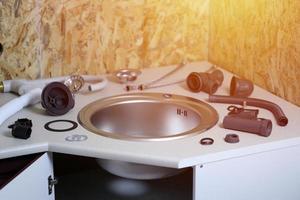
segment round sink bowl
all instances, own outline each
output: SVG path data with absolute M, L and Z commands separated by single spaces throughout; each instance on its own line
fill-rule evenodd
M 187 169 L 178 169 L 163 167 L 153 166 L 128 162 L 120 161 L 108 160 L 100 159 L 96 159 L 97 163 L 104 169 L 112 174 L 125 178 L 131 179 L 142 180 L 148 180 L 159 179 L 173 176 L 174 175 L 178 174 L 185 171 Z
M 137 93 L 115 96 L 98 100 L 87 105 L 79 113 L 78 118 L 81 125 L 88 130 L 96 134 L 116 139 L 131 140 L 156 141 L 176 139 L 201 133 L 215 125 L 218 120 L 218 115 L 215 109 L 206 103 L 196 99 L 184 96 L 155 93 Z
M 179 95 L 156 93 L 136 93 L 114 96 L 98 100 L 87 105 L 78 113 L 78 120 L 83 127 L 92 132 L 99 135 L 116 139 L 140 141 L 159 141 L 177 139 L 198 134 L 214 126 L 218 120 L 218 115 L 215 109 L 203 101 L 188 97 Z M 175 172 L 180 172 L 180 170 L 131 163 L 118 161 L 106 160 L 98 160 L 98 163 L 106 170 L 114 174 L 128 178 L 143 179 L 161 178 L 175 174 Z

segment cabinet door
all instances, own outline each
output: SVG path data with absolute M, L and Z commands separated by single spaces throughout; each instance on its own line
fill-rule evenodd
M 18 200 L 22 199 L 27 200 L 54 200 L 54 189 L 51 194 L 49 194 L 48 185 L 48 178 L 49 176 L 53 177 L 53 170 L 52 153 L 45 153 L 37 159 L 19 174 L 3 188 L 0 191 L 0 200 Z
M 293 146 L 293 147 L 241 157 L 209 163 L 207 164 L 194 167 L 194 200 L 278 200 L 300 200 L 300 146 Z

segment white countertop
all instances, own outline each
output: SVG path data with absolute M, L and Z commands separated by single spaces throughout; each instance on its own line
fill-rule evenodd
M 121 84 L 109 81 L 108 86 L 103 90 L 98 92 L 87 94 L 77 94 L 75 98 L 75 108 L 63 116 L 48 116 L 40 105 L 26 108 L 10 118 L 0 126 L 0 159 L 33 153 L 47 151 L 99 158 L 110 159 L 176 168 L 180 168 L 243 156 L 286 148 L 300 144 L 300 108 L 256 86 L 251 97 L 264 99 L 278 104 L 289 119 L 288 125 L 284 127 L 278 126 L 273 115 L 270 111 L 263 109 L 259 109 L 259 117 L 271 119 L 273 123 L 273 129 L 271 135 L 267 138 L 252 134 L 236 131 L 224 129 L 220 127 L 223 117 L 227 115 L 227 108 L 230 104 L 217 104 L 209 103 L 219 112 L 219 121 L 217 125 L 205 132 L 198 135 L 175 140 L 163 141 L 128 141 L 113 139 L 97 135 L 88 131 L 79 125 L 77 129 L 66 132 L 51 132 L 43 128 L 44 124 L 50 121 L 60 119 L 68 119 L 77 121 L 77 114 L 81 108 L 89 103 L 102 98 L 119 94 L 126 93 Z M 17 139 L 11 136 L 11 130 L 6 127 L 14 122 L 19 118 L 26 118 L 31 119 L 33 124 L 31 137 L 27 140 Z M 203 101 L 207 101 L 209 95 L 203 92 L 197 93 L 193 93 L 189 91 L 185 83 L 175 85 L 152 89 L 145 90 L 144 92 L 153 92 L 170 93 L 189 96 Z M 163 80 L 165 83 L 176 80 L 184 79 L 191 72 L 198 72 L 207 70 L 212 64 L 205 62 L 190 63 L 170 77 Z M 165 73 L 169 72 L 174 66 L 169 67 L 146 69 L 135 83 L 146 83 L 161 76 Z M 232 75 L 223 70 L 225 77 L 223 84 L 215 94 L 225 95 L 229 95 L 229 86 Z M 240 142 L 236 144 L 229 144 L 224 141 L 224 136 L 229 133 L 237 133 L 240 138 Z M 74 134 L 85 135 L 89 138 L 85 141 L 77 142 L 69 142 L 64 139 Z M 214 144 L 210 146 L 203 146 L 199 144 L 200 139 L 205 137 L 210 137 L 214 139 Z M 12 94 L 0 94 L 0 106 L 16 96 Z

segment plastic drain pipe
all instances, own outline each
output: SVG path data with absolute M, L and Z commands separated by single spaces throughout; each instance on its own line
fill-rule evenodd
M 245 105 L 263 108 L 268 110 L 273 113 L 278 125 L 282 126 L 286 126 L 288 123 L 288 119 L 285 115 L 280 107 L 276 104 L 272 102 L 260 99 L 254 98 L 242 98 L 229 96 L 217 95 L 210 95 L 209 98 L 209 102 L 215 103 L 219 103 L 234 104 Z
M 41 95 L 43 90 L 45 86 L 52 82 L 63 82 L 71 76 L 66 76 L 62 77 L 58 77 L 46 79 L 30 80 L 7 80 L 0 82 L 0 93 L 12 92 L 21 96 L 8 102 L 0 107 L 0 126 L 8 118 L 16 113 L 20 110 L 29 105 L 33 105 L 41 101 Z M 98 76 L 88 75 L 83 75 L 84 82 L 94 82 L 88 85 L 88 91 L 94 91 L 102 89 L 106 86 L 107 80 Z
M 0 125 L 8 118 L 19 111 L 20 110 L 29 105 L 31 105 L 35 104 L 39 102 L 41 98 L 42 89 L 38 88 L 36 88 L 32 90 L 21 96 L 10 101 L 4 105 L 0 107 L 0 114 L 1 112 L 0 119 Z

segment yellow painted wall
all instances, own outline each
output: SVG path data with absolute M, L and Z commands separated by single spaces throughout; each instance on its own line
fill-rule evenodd
M 254 82 L 258 85 L 300 106 L 300 0 L 211 0 L 210 11 L 209 61 L 216 63 L 222 67 Z
M 247 78 L 270 91 L 300 106 L 300 0 L 130 0 L 25 0 L 6 0 L 0 2 L 0 42 L 4 47 L 4 51 L 0 58 L 0 80 L 20 77 L 24 77 L 29 79 L 78 73 L 85 74 L 96 74 L 109 72 L 121 68 L 141 68 L 168 65 L 178 63 L 183 60 L 192 61 L 208 60 L 243 77 Z

